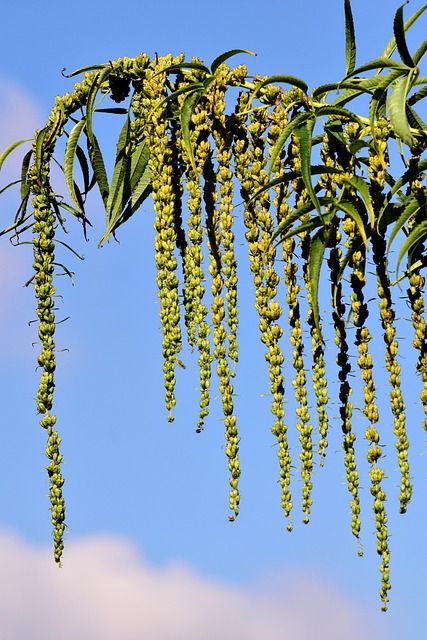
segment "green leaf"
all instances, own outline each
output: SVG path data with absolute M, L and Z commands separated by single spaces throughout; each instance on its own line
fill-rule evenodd
M 45 138 L 47 134 L 47 130 L 46 127 L 36 132 L 35 141 L 35 165 L 38 172 L 40 172 L 42 163 L 43 151 L 43 146 Z
M 407 253 L 417 244 L 427 237 L 427 221 L 423 221 L 415 225 L 409 234 L 405 239 L 400 248 L 397 260 L 396 267 L 396 278 L 398 278 L 399 270 L 401 262 L 406 253 Z
M 414 67 L 416 66 L 409 52 L 406 41 L 405 34 L 405 29 L 403 21 L 403 8 L 407 2 L 405 4 L 398 8 L 395 15 L 393 27 L 394 35 L 397 49 L 401 58 L 402 62 L 409 67 Z
M 368 248 L 367 236 L 364 221 L 355 207 L 351 202 L 343 200 L 338 200 L 336 203 L 336 207 L 340 209 L 352 218 L 356 224 L 360 235 L 364 243 L 366 248 Z
M 248 50 L 240 49 L 234 49 L 224 53 L 219 56 L 212 62 L 211 67 L 211 73 L 214 74 L 220 65 L 224 63 L 227 59 L 241 53 L 248 54 L 256 57 L 256 54 Z
M 400 137 L 402 141 L 410 147 L 414 147 L 415 140 L 410 130 L 406 115 L 406 98 L 418 74 L 418 68 L 410 69 L 408 74 L 404 77 L 399 79 L 394 86 L 388 99 L 387 104 L 391 125 L 396 135 Z
M 109 67 L 109 65 L 104 63 L 105 64 L 98 64 L 86 66 L 78 69 L 74 71 L 70 74 L 66 74 L 63 72 L 67 69 L 63 68 L 61 74 L 66 78 L 70 78 L 74 76 L 79 74 L 88 72 L 101 70 L 107 67 Z
M 396 236 L 399 232 L 409 220 L 421 210 L 426 210 L 427 202 L 426 193 L 427 195 L 427 190 L 424 189 L 411 198 L 410 202 L 405 207 L 390 233 L 387 247 L 387 251 L 389 251 Z
M 27 142 L 29 142 L 33 140 L 31 139 L 24 139 L 15 142 L 11 144 L 1 153 L 0 158 L 0 171 L 2 167 L 4 162 L 9 155 L 19 146 Z
M 323 263 L 325 248 L 326 248 L 325 231 L 324 227 L 323 227 L 317 231 L 311 239 L 310 246 L 310 251 L 308 263 L 308 269 L 311 298 L 311 304 L 315 326 L 320 330 L 319 296 L 319 285 L 321 268 Z
M 77 148 L 80 136 L 84 129 L 86 124 L 84 116 L 73 128 L 69 135 L 66 146 L 64 158 L 64 173 L 67 186 L 73 203 L 80 209 L 81 207 L 81 203 L 79 198 L 76 193 L 76 188 L 74 177 L 74 162 Z
M 270 84 L 281 83 L 286 83 L 301 89 L 306 95 L 308 91 L 308 85 L 301 79 L 292 75 L 274 75 L 264 79 L 255 86 L 253 93 L 252 98 L 254 98 L 258 95 L 262 88 Z
M 412 57 L 415 64 L 415 65 L 419 65 L 419 63 L 425 54 L 427 50 L 427 40 L 424 40 L 418 48 L 415 53 Z
M 390 205 L 390 202 L 394 195 L 396 195 L 402 188 L 406 184 L 407 184 L 421 173 L 427 169 L 427 158 L 419 162 L 415 165 L 411 167 L 394 183 L 390 190 L 388 194 L 385 202 L 382 208 L 379 213 L 377 224 L 379 226 L 381 219 Z
M 411 106 L 415 104 L 427 96 L 427 81 L 425 86 L 421 89 L 408 98 L 407 103 Z M 413 84 L 417 86 L 417 81 Z
M 338 91 L 341 89 L 353 89 L 354 87 L 351 81 L 347 82 L 340 82 L 328 83 L 320 86 L 313 90 L 312 99 L 314 100 L 333 91 Z
M 280 155 L 287 140 L 297 127 L 312 117 L 311 112 L 303 112 L 294 117 L 283 130 L 280 134 L 276 142 L 272 148 L 270 158 L 268 170 L 268 176 L 270 176 L 277 159 Z
M 29 168 L 30 166 L 31 158 L 33 154 L 33 150 L 31 148 L 25 155 L 22 162 L 21 171 L 21 183 L 20 196 L 22 201 L 29 196 L 30 192 L 30 188 L 27 181 Z
M 94 146 L 94 137 L 92 124 L 93 114 L 95 110 L 95 100 L 101 85 L 106 81 L 111 71 L 111 67 L 107 66 L 95 75 L 94 79 L 88 94 L 86 106 L 86 128 L 87 136 L 92 146 Z
M 369 188 L 364 179 L 360 176 L 352 176 L 351 178 L 345 177 L 342 178 L 343 182 L 351 186 L 358 191 L 363 201 L 368 212 L 372 229 L 375 225 L 375 218 L 370 195 Z
M 299 125 L 294 131 L 295 135 L 299 140 L 301 164 L 301 173 L 305 186 L 310 197 L 318 212 L 320 217 L 323 221 L 322 211 L 320 203 L 313 186 L 311 179 L 311 159 L 312 137 L 312 132 L 315 125 L 315 118 L 312 117 Z
M 406 103 L 405 108 L 406 106 L 406 114 L 409 126 L 413 128 L 413 129 L 417 129 L 426 133 L 427 135 L 427 126 L 424 122 L 419 116 L 417 112 L 413 109 Z
M 403 27 L 405 34 L 409 29 L 427 8 L 427 5 L 425 5 L 420 9 L 408 19 L 405 23 Z M 386 46 L 381 56 L 385 58 L 390 58 L 396 48 L 396 40 L 394 35 L 393 37 Z
M 372 136 L 375 141 L 375 120 L 379 110 L 386 99 L 387 91 L 390 85 L 401 76 L 403 72 L 400 70 L 395 70 L 390 72 L 385 76 L 376 76 L 376 79 L 379 81 L 377 87 L 374 92 L 369 107 L 369 117 Z
M 346 76 L 352 73 L 355 67 L 356 57 L 356 47 L 354 23 L 352 13 L 350 0 L 344 0 L 345 24 L 346 52 Z
M 191 118 L 198 103 L 204 94 L 204 91 L 196 91 L 186 97 L 182 105 L 180 114 L 182 135 L 184 144 L 190 163 L 195 174 L 197 174 L 197 170 L 191 138 L 190 129 Z
M 381 57 L 369 62 L 359 67 L 351 72 L 348 77 L 344 78 L 344 81 L 346 81 L 351 77 L 370 70 L 375 69 L 391 68 L 396 69 L 401 69 L 407 71 L 411 68 L 404 64 L 395 60 L 391 60 L 387 58 Z
M 88 149 L 89 157 L 94 174 L 104 205 L 106 207 L 109 193 L 109 186 L 108 179 L 103 158 L 96 136 L 92 133 L 92 144 L 88 139 Z
M 109 228 L 112 220 L 121 213 L 124 205 L 123 201 L 131 196 L 126 194 L 129 184 L 129 172 L 131 160 L 130 156 L 126 154 L 126 149 L 129 143 L 130 123 L 129 115 L 123 126 L 118 139 L 115 164 L 111 181 L 109 193 L 106 206 L 106 227 Z

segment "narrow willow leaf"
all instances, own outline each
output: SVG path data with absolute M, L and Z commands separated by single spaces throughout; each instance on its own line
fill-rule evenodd
M 212 62 L 211 67 L 211 73 L 214 74 L 220 65 L 224 63 L 228 59 L 236 55 L 241 53 L 256 56 L 256 54 L 248 50 L 240 49 L 235 49 L 225 52 L 219 56 Z
M 344 81 L 348 80 L 351 77 L 370 70 L 375 69 L 391 68 L 396 69 L 401 69 L 407 71 L 411 68 L 404 64 L 395 60 L 390 60 L 386 58 L 381 57 L 373 60 L 363 65 L 352 71 L 352 72 L 348 77 L 344 78 Z
M 352 73 L 355 67 L 356 59 L 356 50 L 355 31 L 350 0 L 344 0 L 345 24 L 346 52 L 346 76 Z
M 386 200 L 381 210 L 380 210 L 377 222 L 378 227 L 383 217 L 390 208 L 391 200 L 394 195 L 398 194 L 402 187 L 409 183 L 413 179 L 421 173 L 427 169 L 427 159 L 423 159 L 418 163 L 407 170 L 399 179 L 395 181 L 387 195 Z
M 403 143 L 411 147 L 415 145 L 415 140 L 410 131 L 406 115 L 406 99 L 409 92 L 418 73 L 418 68 L 410 70 L 408 74 L 404 77 L 399 79 L 393 87 L 387 103 L 391 125 L 396 135 L 400 137 Z
M 83 193 L 87 194 L 95 184 L 95 180 L 90 180 L 89 167 L 86 155 L 81 147 L 77 144 L 76 151 L 76 157 L 79 163 L 83 179 L 83 183 L 84 187 Z
M 323 219 L 321 206 L 312 183 L 311 176 L 311 159 L 312 137 L 312 132 L 315 125 L 315 118 L 311 117 L 295 129 L 294 133 L 299 140 L 301 164 L 301 173 L 305 186 L 310 197 L 318 212 L 321 219 Z
M 106 207 L 109 193 L 109 186 L 108 179 L 102 154 L 96 136 L 92 133 L 92 142 L 88 141 L 88 147 L 89 157 L 94 174 L 104 205 Z
M 27 142 L 29 142 L 33 140 L 31 139 L 25 139 L 14 142 L 10 145 L 1 153 L 0 158 L 0 171 L 2 167 L 4 162 L 9 155 L 19 146 Z
M 343 200 L 338 200 L 335 207 L 340 209 L 349 216 L 353 219 L 357 226 L 360 235 L 364 243 L 366 248 L 368 248 L 368 244 L 366 230 L 364 221 L 355 207 L 351 202 Z
M 86 128 L 87 136 L 92 146 L 94 146 L 94 137 L 92 123 L 94 108 L 95 101 L 99 90 L 102 83 L 106 81 L 111 71 L 111 66 L 103 67 L 102 70 L 96 74 L 90 90 L 88 94 L 86 106 Z
M 353 112 L 343 107 L 336 105 L 326 105 L 315 109 L 315 113 L 316 117 L 327 116 L 333 116 L 344 117 L 358 123 L 363 127 L 363 123 L 359 117 Z
M 350 177 L 343 176 L 343 182 L 351 186 L 358 191 L 361 196 L 369 215 L 370 220 L 372 229 L 375 225 L 375 218 L 370 195 L 369 188 L 364 179 L 360 176 L 354 176 Z
M 396 278 L 398 278 L 399 270 L 401 262 L 406 253 L 407 253 L 417 244 L 423 240 L 427 237 L 427 221 L 423 221 L 414 226 L 410 233 L 405 239 L 401 245 L 400 248 L 396 264 Z
M 41 170 L 42 161 L 43 153 L 43 146 L 45 138 L 47 134 L 47 130 L 48 129 L 44 128 L 36 132 L 35 141 L 35 165 L 38 172 Z
M 410 202 L 407 205 L 402 212 L 390 233 L 387 248 L 388 253 L 395 238 L 399 232 L 409 220 L 421 210 L 426 211 L 427 201 L 427 190 L 424 189 L 411 198 Z
M 415 64 L 416 65 L 418 66 L 421 60 L 427 51 L 427 40 L 424 40 L 420 46 L 418 48 L 412 57 Z
M 193 147 L 191 141 L 190 128 L 191 118 L 196 107 L 203 95 L 205 91 L 196 91 L 186 97 L 182 105 L 180 114 L 182 135 L 184 144 L 190 163 L 195 174 L 197 174 L 197 169 L 195 160 Z
M 291 212 L 278 226 L 271 238 L 270 242 L 273 243 L 276 239 L 280 237 L 279 244 L 287 237 L 294 235 L 293 231 L 288 231 L 301 217 L 315 209 L 315 204 L 310 200 Z M 297 233 L 304 231 L 311 231 L 310 225 L 313 225 L 313 229 L 316 228 L 322 224 L 322 220 L 317 216 L 306 223 L 306 228 L 302 229 L 300 224 Z M 322 208 L 335 202 L 335 199 L 330 197 L 321 197 L 319 200 Z
M 109 228 L 112 220 L 120 215 L 130 195 L 127 191 L 129 186 L 129 172 L 131 160 L 130 156 L 125 152 L 129 142 L 130 124 L 130 118 L 128 116 L 123 126 L 118 139 L 116 153 L 116 159 L 110 186 L 109 194 L 106 206 L 106 227 Z
M 425 5 L 421 8 L 406 21 L 403 27 L 405 34 L 409 29 L 427 8 L 427 5 Z M 386 58 L 390 58 L 396 48 L 396 40 L 394 35 L 386 46 L 383 52 L 381 57 Z
M 308 269 L 313 317 L 316 328 L 320 330 L 319 296 L 319 282 L 321 269 L 323 262 L 326 243 L 324 231 L 324 227 L 323 227 L 317 231 L 311 239 L 310 247 L 310 251 L 308 263 Z
M 13 181 L 8 184 L 0 189 L 0 195 L 6 191 L 10 188 L 16 185 L 21 183 L 21 180 L 17 180 Z
M 75 190 L 74 169 L 74 164 L 79 138 L 85 127 L 86 123 L 84 116 L 73 128 L 69 135 L 66 146 L 64 158 L 64 173 L 67 186 L 73 202 L 77 207 L 80 207 L 80 203 Z
M 289 84 L 298 88 L 302 90 L 306 95 L 308 91 L 308 85 L 301 79 L 292 75 L 274 75 L 264 79 L 258 84 L 256 86 L 252 97 L 255 98 L 260 92 L 262 88 L 270 84 L 280 83 L 284 83 Z
M 312 118 L 312 114 L 309 112 L 303 112 L 294 117 L 287 125 L 280 134 L 276 142 L 272 148 L 270 158 L 268 170 L 268 176 L 270 176 L 273 170 L 275 164 L 280 155 L 287 140 L 297 127 L 308 120 L 308 119 Z
M 416 66 L 410 54 L 409 50 L 407 46 L 405 35 L 405 29 L 403 21 L 403 7 L 407 4 L 405 1 L 405 4 L 398 8 L 395 15 L 393 26 L 394 35 L 397 49 L 403 63 L 410 67 L 414 67 Z
M 33 154 L 33 150 L 31 148 L 25 155 L 22 162 L 21 169 L 21 183 L 20 194 L 21 200 L 28 197 L 30 193 L 30 188 L 27 181 L 29 168 L 30 166 L 31 158 Z
M 392 83 L 398 79 L 404 73 L 400 70 L 395 70 L 390 72 L 384 77 L 380 76 L 376 76 L 376 78 L 379 82 L 377 87 L 374 92 L 369 107 L 369 118 L 372 136 L 375 141 L 375 120 L 381 106 L 386 99 L 388 89 Z
M 411 106 L 415 104 L 427 96 L 427 78 L 423 78 L 425 81 L 426 86 L 419 90 L 407 99 L 407 104 Z M 417 80 L 414 84 L 415 85 L 417 84 Z
M 312 99 L 314 100 L 328 94 L 333 91 L 337 91 L 344 89 L 353 89 L 354 87 L 353 83 L 351 81 L 347 82 L 340 82 L 328 83 L 320 86 L 313 90 Z
M 104 63 L 104 64 L 91 65 L 80 68 L 74 71 L 70 74 L 66 74 L 64 73 L 66 69 L 64 67 L 62 70 L 62 75 L 67 78 L 70 78 L 80 74 L 88 72 L 101 70 L 109 66 L 109 65 Z
M 413 109 L 406 103 L 405 107 L 406 109 L 406 114 L 409 126 L 414 129 L 417 129 L 427 134 L 427 126 L 424 122 L 419 116 L 417 112 Z
M 110 195 L 115 187 L 119 189 L 118 195 L 120 199 L 116 200 L 116 204 L 111 213 L 107 219 L 106 233 L 103 239 L 112 233 L 136 211 L 151 191 L 150 174 L 148 167 L 149 151 L 145 143 L 137 147 L 131 156 L 121 167 L 121 172 L 122 170 L 117 187 L 113 176 L 110 192 Z

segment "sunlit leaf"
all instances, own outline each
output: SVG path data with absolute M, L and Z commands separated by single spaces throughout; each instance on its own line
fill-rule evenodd
M 387 251 L 389 251 L 393 242 L 399 232 L 411 218 L 417 214 L 421 210 L 427 211 L 427 206 L 426 189 L 420 191 L 414 196 L 410 200 L 402 212 L 390 233 L 387 247 Z
M 427 5 L 425 5 L 411 16 L 404 24 L 404 32 L 406 33 L 409 29 L 427 8 Z M 386 46 L 383 52 L 381 57 L 386 58 L 390 58 L 396 48 L 396 40 L 394 35 Z
M 317 231 L 311 239 L 310 246 L 310 251 L 308 263 L 308 270 L 311 299 L 311 304 L 315 326 L 320 329 L 319 296 L 319 284 L 321 269 L 323 262 L 326 245 L 325 236 L 325 229 L 323 227 Z
M 280 155 L 287 140 L 297 127 L 309 119 L 312 118 L 312 114 L 309 112 L 304 112 L 295 116 L 282 131 L 279 136 L 271 151 L 270 160 L 268 170 L 268 175 L 270 176 L 276 162 L 276 161 Z
M 27 142 L 29 142 L 33 140 L 31 139 L 24 139 L 15 142 L 11 144 L 1 153 L 0 158 L 0 171 L 2 167 L 4 162 L 9 155 L 19 146 Z
M 407 46 L 405 35 L 405 29 L 403 21 L 403 8 L 406 3 L 398 8 L 396 12 L 394 20 L 393 29 L 396 45 L 398 51 L 402 61 L 405 64 L 409 67 L 414 67 L 416 66 L 411 56 Z
M 315 192 L 311 179 L 311 159 L 312 137 L 312 133 L 315 123 L 315 118 L 310 118 L 297 127 L 294 132 L 299 141 L 301 164 L 301 174 L 308 193 L 319 214 L 320 217 L 323 221 L 322 210 L 318 197 Z
M 88 147 L 89 157 L 94 174 L 104 205 L 106 207 L 109 193 L 109 184 L 104 162 L 97 138 L 93 133 L 92 136 L 92 142 L 88 141 Z
M 410 130 L 406 114 L 406 99 L 409 92 L 418 73 L 418 68 L 412 69 L 405 77 L 399 79 L 393 87 L 387 102 L 388 112 L 389 112 L 390 122 L 394 132 L 399 136 L 404 143 L 410 147 L 414 146 L 415 142 L 414 138 Z
M 350 0 L 344 0 L 345 24 L 346 52 L 346 76 L 352 73 L 355 67 L 356 59 L 356 50 L 355 31 Z
M 66 146 L 64 158 L 64 173 L 67 186 L 71 197 L 75 205 L 80 208 L 81 204 L 76 193 L 74 175 L 74 163 L 79 139 L 85 127 L 86 123 L 85 118 L 82 118 L 73 128 L 69 135 Z
M 401 244 L 396 264 L 396 278 L 398 277 L 400 265 L 403 258 L 412 248 L 427 237 L 427 221 L 423 221 L 417 223 L 413 228 L 409 234 Z
M 258 96 L 261 90 L 266 86 L 270 84 L 282 83 L 289 84 L 298 88 L 302 90 L 306 94 L 308 91 L 308 85 L 301 79 L 292 75 L 279 75 L 281 74 L 268 77 L 264 79 L 257 84 L 253 93 L 253 97 Z
M 236 55 L 241 53 L 256 56 L 256 54 L 248 50 L 240 49 L 234 49 L 224 53 L 219 56 L 212 62 L 211 67 L 211 73 L 214 74 L 220 65 L 230 58 Z

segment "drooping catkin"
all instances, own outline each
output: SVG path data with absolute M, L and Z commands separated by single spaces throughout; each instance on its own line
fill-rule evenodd
M 234 142 L 233 149 L 236 175 L 240 181 L 241 193 L 244 203 L 244 223 L 247 229 L 246 238 L 248 243 L 250 266 L 255 287 L 255 304 L 259 317 L 260 338 L 268 350 L 265 355 L 268 364 L 270 383 L 270 390 L 273 397 L 271 411 L 276 418 L 271 430 L 278 442 L 278 453 L 280 469 L 281 503 L 285 516 L 288 520 L 287 530 L 292 530 L 291 512 L 292 502 L 290 489 L 291 465 L 287 434 L 287 426 L 284 421 L 284 379 L 282 369 L 284 358 L 279 342 L 283 332 L 278 322 L 282 312 L 279 304 L 275 299 L 280 278 L 274 268 L 275 251 L 271 242 L 271 235 L 274 227 L 272 218 L 268 211 L 269 201 L 267 195 L 256 202 L 250 196 L 267 182 L 264 132 L 266 125 L 267 108 L 256 109 L 252 114 L 249 126 L 246 125 L 249 94 L 240 92 L 234 128 Z
M 394 425 L 393 432 L 397 438 L 396 447 L 399 466 L 401 474 L 401 481 L 399 498 L 401 514 L 405 512 L 412 496 L 412 485 L 410 479 L 408 456 L 409 441 L 407 436 L 405 406 L 401 389 L 400 372 L 401 368 L 397 361 L 398 349 L 398 343 L 396 339 L 395 314 L 393 307 L 390 282 L 387 270 L 388 266 L 386 239 L 378 233 L 374 233 L 372 238 L 373 258 L 376 269 L 380 315 L 385 345 L 385 361 L 391 387 L 390 396 Z M 369 164 L 370 190 L 372 202 L 375 212 L 383 204 L 385 197 L 383 190 L 385 182 L 385 168 L 387 159 L 387 141 L 390 133 L 388 122 L 383 118 L 378 120 L 375 131 L 376 137 L 376 149 L 370 149 Z
M 60 465 L 62 461 L 62 456 L 59 451 L 59 446 L 61 439 L 55 429 L 56 417 L 51 414 L 55 384 L 54 379 L 54 374 L 56 366 L 54 337 L 55 327 L 54 301 L 55 289 L 53 285 L 54 262 L 54 226 L 55 220 L 48 196 L 43 191 L 33 198 L 35 224 L 32 231 L 37 235 L 33 238 L 34 251 L 35 290 L 38 303 L 37 310 L 39 321 L 39 336 L 42 342 L 42 350 L 38 358 L 38 364 L 43 369 L 37 394 L 37 408 L 39 413 L 43 415 L 40 425 L 47 430 L 48 438 L 46 450 L 46 455 L 50 461 L 46 468 L 48 472 L 50 483 L 49 495 L 51 504 L 51 519 L 53 527 L 54 549 L 54 559 L 60 565 L 64 545 L 63 540 L 65 529 L 65 503 L 62 493 L 63 479 Z
M 213 136 L 215 140 L 217 169 L 215 169 L 212 152 L 208 152 L 203 168 L 204 176 L 204 196 L 209 256 L 209 271 L 211 276 L 213 340 L 214 346 L 213 355 L 216 360 L 225 426 L 226 448 L 230 478 L 229 506 L 232 513 L 229 517 L 230 522 L 235 519 L 239 511 L 240 494 L 238 487 L 239 478 L 241 474 L 239 456 L 239 437 L 233 399 L 234 389 L 231 383 L 232 373 L 227 352 L 227 329 L 233 316 L 237 322 L 237 312 L 233 315 L 233 304 L 238 302 L 235 293 L 237 284 L 236 265 L 234 251 L 234 235 L 231 228 L 233 223 L 231 173 L 229 169 L 229 157 L 223 137 L 222 120 L 225 107 L 225 93 L 229 85 L 229 69 L 224 65 L 217 71 L 216 79 L 207 93 L 207 108 L 211 122 L 216 122 L 217 130 Z
M 177 185 L 173 161 L 174 152 L 171 146 L 169 123 L 164 111 L 165 107 L 155 108 L 164 99 L 166 74 L 160 72 L 174 61 L 171 56 L 165 56 L 154 63 L 151 73 L 147 71 L 144 82 L 144 96 L 141 100 L 141 110 L 146 119 L 145 139 L 150 151 L 149 164 L 151 174 L 152 194 L 156 216 L 154 226 L 157 233 L 155 240 L 155 258 L 157 273 L 158 296 L 160 301 L 160 318 L 163 336 L 163 366 L 166 407 L 169 412 L 168 421 L 174 421 L 172 410 L 176 403 L 175 394 L 175 366 L 180 363 L 178 357 L 182 344 L 180 323 L 179 280 L 176 272 L 178 264 L 175 255 L 176 234 L 175 221 L 177 206 L 176 200 L 181 197 L 181 188 L 177 189 Z M 182 62 L 181 58 L 177 58 L 175 62 Z
M 343 297 L 342 283 L 339 278 L 341 251 L 339 247 L 341 236 L 338 226 L 338 219 L 336 219 L 330 235 L 331 245 L 328 264 L 330 270 L 332 303 L 333 311 L 332 315 L 335 332 L 335 344 L 338 350 L 336 360 L 338 367 L 338 378 L 340 383 L 339 392 L 341 427 L 343 434 L 344 465 L 346 472 L 347 487 L 352 497 L 350 505 L 352 515 L 351 526 L 352 533 L 358 539 L 358 555 L 363 555 L 360 539 L 361 522 L 360 517 L 359 477 L 357 468 L 354 444 L 356 436 L 352 429 L 353 402 L 350 400 L 352 389 L 348 379 L 351 371 L 351 366 L 349 361 L 347 335 L 345 314 L 346 308 Z

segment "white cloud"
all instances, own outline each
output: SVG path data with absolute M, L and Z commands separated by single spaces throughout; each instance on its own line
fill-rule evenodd
M 36 129 L 42 127 L 44 120 L 39 106 L 37 103 L 25 89 L 11 79 L 0 75 L 1 88 L 0 105 L 0 149 L 2 150 L 15 141 L 23 139 L 32 138 Z M 4 166 L 6 170 L 15 160 L 13 168 L 14 172 L 20 166 L 19 159 L 19 151 L 9 157 Z
M 4 640 L 26 640 L 30 638 L 48 640 L 166 640 L 307 640 L 382 640 L 390 635 L 382 636 L 373 626 L 369 613 L 329 585 L 309 575 L 294 573 L 276 576 L 251 589 L 238 588 L 202 577 L 186 566 L 178 564 L 162 568 L 151 568 L 128 541 L 108 536 L 100 536 L 78 541 L 68 541 L 64 566 L 61 570 L 54 566 L 49 549 L 34 547 L 10 533 L 2 533 L 0 538 L 0 626 Z

